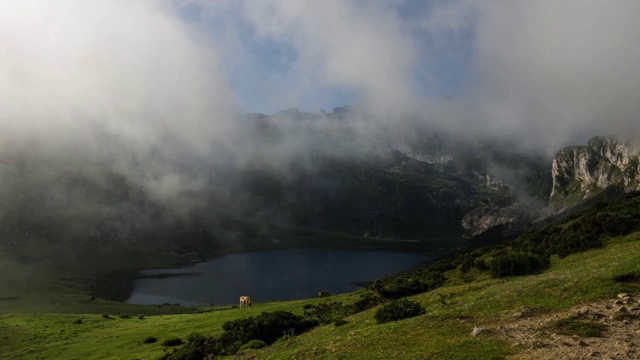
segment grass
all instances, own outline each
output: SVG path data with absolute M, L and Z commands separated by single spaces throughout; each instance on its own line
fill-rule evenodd
M 551 268 L 539 275 L 492 280 L 486 274 L 477 274 L 478 278 L 472 283 L 445 286 L 431 292 L 410 297 L 427 308 L 427 315 L 381 325 L 375 325 L 374 309 L 346 318 L 350 322 L 342 327 L 326 326 L 286 341 L 278 342 L 274 346 L 249 353 L 265 359 L 295 358 L 396 359 L 430 358 L 435 359 L 482 359 L 501 358 L 515 352 L 511 346 L 494 337 L 475 338 L 470 335 L 474 326 L 498 326 L 513 320 L 511 314 L 523 306 L 549 313 L 566 309 L 586 302 L 613 297 L 620 292 L 632 292 L 640 290 L 639 286 L 613 281 L 614 276 L 640 271 L 640 232 L 617 239 L 616 243 L 605 248 L 572 255 L 564 259 L 553 258 Z M 458 283 L 460 274 L 457 269 L 446 274 L 452 283 Z M 441 302 L 443 294 L 448 299 L 446 303 Z
M 606 247 L 570 255 L 562 259 L 554 256 L 548 269 L 537 275 L 491 279 L 489 275 L 476 269 L 463 273 L 458 269 L 446 272 L 446 285 L 430 292 L 409 297 L 427 309 L 425 315 L 378 325 L 374 317 L 377 307 L 346 318 L 347 323 L 341 326 L 325 325 L 298 336 L 286 337 L 266 348 L 245 350 L 245 355 L 254 355 L 261 359 L 306 358 L 357 359 L 471 359 L 499 359 L 519 351 L 496 336 L 472 337 L 471 332 L 474 326 L 494 327 L 514 321 L 511 314 L 526 305 L 537 313 L 552 313 L 591 301 L 615 297 L 618 292 L 638 293 L 640 286 L 636 281 L 625 281 L 640 273 L 640 231 L 611 239 Z M 68 301 L 63 305 L 69 314 L 39 313 L 7 313 L 0 315 L 0 352 L 2 359 L 154 359 L 164 353 L 163 341 L 173 338 L 187 339 L 189 334 L 199 332 L 207 336 L 219 336 L 224 322 L 246 316 L 258 315 L 263 311 L 284 310 L 302 314 L 304 305 L 332 301 L 355 302 L 360 296 L 356 293 L 339 295 L 326 299 L 307 299 L 283 302 L 258 303 L 249 309 L 235 309 L 228 307 L 179 308 L 174 310 L 192 313 L 154 315 L 134 306 L 88 299 L 79 289 L 73 289 L 61 295 L 61 287 L 52 287 L 50 296 Z M 585 335 L 597 330 L 590 323 L 576 319 L 557 325 Z M 137 316 L 118 318 L 118 313 L 145 314 L 142 320 Z M 145 344 L 144 339 L 155 337 L 158 342 Z M 102 311 L 111 314 L 110 319 L 102 318 Z
M 319 303 L 319 298 L 284 302 L 256 303 L 250 309 L 240 309 L 228 307 L 210 309 L 215 311 L 194 314 L 160 315 L 153 316 L 122 318 L 115 316 L 108 319 L 99 314 L 0 314 L 0 354 L 6 359 L 120 359 L 125 358 L 154 359 L 164 353 L 162 342 L 168 339 L 177 338 L 186 339 L 190 333 L 200 332 L 206 335 L 216 336 L 222 333 L 222 323 L 242 317 L 257 315 L 264 311 L 286 310 L 302 315 L 304 305 Z M 348 302 L 356 301 L 358 295 L 354 293 L 332 297 Z M 145 344 L 143 340 L 154 336 L 159 342 L 152 344 Z M 73 324 L 78 319 L 82 319 L 82 324 Z
M 607 329 L 607 325 L 592 321 L 579 320 L 575 315 L 570 317 L 558 320 L 546 329 L 553 331 L 555 333 L 564 335 L 584 337 L 602 337 Z

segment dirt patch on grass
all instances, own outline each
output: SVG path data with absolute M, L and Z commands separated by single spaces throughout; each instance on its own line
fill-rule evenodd
M 563 312 L 551 314 L 534 314 L 529 317 L 521 317 L 516 320 L 497 327 L 496 336 L 501 337 L 512 343 L 514 348 L 522 350 L 519 354 L 508 358 L 511 359 L 640 359 L 640 304 L 639 297 L 626 294 L 620 294 L 614 299 L 591 303 L 579 306 Z

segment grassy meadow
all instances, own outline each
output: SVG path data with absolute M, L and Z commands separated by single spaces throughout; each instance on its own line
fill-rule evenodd
M 525 306 L 542 313 L 551 313 L 594 300 L 615 297 L 618 292 L 638 292 L 638 284 L 615 282 L 614 277 L 626 274 L 640 275 L 640 231 L 610 239 L 606 247 L 571 255 L 564 258 L 552 257 L 550 267 L 539 274 L 495 279 L 476 269 L 464 273 L 457 269 L 446 272 L 446 285 L 435 290 L 410 297 L 424 306 L 427 311 L 425 315 L 380 325 L 374 320 L 375 308 L 347 317 L 345 326 L 323 325 L 303 334 L 283 338 L 269 347 L 258 350 L 247 350 L 235 356 L 239 358 L 290 359 L 324 358 L 331 359 L 473 359 L 502 358 L 524 349 L 515 348 L 496 337 L 472 337 L 471 332 L 474 326 L 495 326 L 508 324 L 514 312 Z M 225 307 L 136 306 L 89 298 L 80 290 L 54 295 L 65 299 L 65 314 L 57 313 L 62 304 L 52 304 L 51 313 L 6 312 L 0 315 L 0 359 L 156 359 L 168 350 L 161 341 L 175 337 L 183 339 L 196 332 L 208 336 L 218 336 L 222 331 L 222 324 L 230 320 L 282 309 L 301 315 L 305 304 L 339 301 L 352 304 L 359 297 L 358 293 L 343 294 L 321 299 L 307 299 L 283 302 L 258 303 L 249 309 Z M 144 339 L 155 336 L 158 342 L 145 344 Z M 0 305 L 12 301 L 0 299 Z

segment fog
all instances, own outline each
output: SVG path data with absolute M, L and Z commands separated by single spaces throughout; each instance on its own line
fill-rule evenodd
M 312 169 L 317 156 L 383 155 L 392 147 L 402 146 L 407 137 L 441 131 L 468 143 L 503 138 L 517 150 L 550 157 L 564 145 L 581 143 L 594 135 L 622 134 L 636 138 L 640 111 L 640 4 L 636 1 L 419 1 L 196 1 L 26 1 L 0 3 L 0 212 L 5 233 L 20 233 L 10 238 L 33 237 L 33 223 L 74 222 L 60 231 L 62 236 L 95 234 L 103 219 L 122 219 L 122 226 L 109 229 L 122 237 L 136 235 L 160 221 L 174 223 L 212 205 L 246 214 L 243 174 L 253 171 L 271 174 L 286 183 L 296 168 Z M 281 112 L 267 119 L 258 113 L 294 107 L 315 113 Z M 221 220 L 212 212 L 200 218 L 214 229 Z M 456 81 L 454 88 L 437 85 Z M 334 106 L 349 106 L 331 114 Z

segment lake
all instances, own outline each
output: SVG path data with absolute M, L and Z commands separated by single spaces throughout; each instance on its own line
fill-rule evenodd
M 425 262 L 431 259 L 421 254 L 363 250 L 290 249 L 290 250 L 267 251 L 227 255 L 205 262 L 177 269 L 145 270 L 140 272 L 132 293 L 126 302 L 134 304 L 149 304 L 178 303 L 182 305 L 215 305 L 236 304 L 240 295 L 248 295 L 255 301 L 280 300 L 290 300 L 315 296 L 321 290 L 329 291 L 335 294 L 353 291 L 359 289 L 353 282 L 374 280 Z

